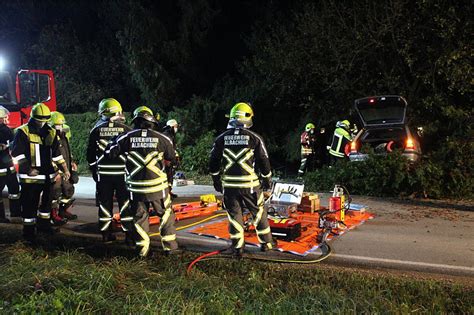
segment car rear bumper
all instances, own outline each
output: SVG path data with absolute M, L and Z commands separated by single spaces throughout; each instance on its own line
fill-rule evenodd
M 349 155 L 349 159 L 351 162 L 368 160 L 369 154 L 359 153 L 350 153 Z M 420 157 L 420 153 L 416 152 L 417 151 L 414 151 L 410 152 L 406 152 L 402 153 L 402 156 L 406 157 L 409 161 L 414 162 L 416 162 Z M 380 154 L 375 154 L 378 155 L 387 155 L 387 153 L 382 153 Z

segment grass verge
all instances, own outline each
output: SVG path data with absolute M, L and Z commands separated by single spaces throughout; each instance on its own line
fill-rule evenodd
M 307 313 L 449 313 L 474 313 L 474 292 L 472 287 L 445 281 L 423 280 L 390 275 L 370 274 L 332 268 L 292 268 L 286 265 L 233 260 L 215 260 L 202 263 L 188 276 L 185 271 L 187 265 L 197 254 L 187 253 L 174 257 L 166 257 L 156 254 L 145 260 L 136 259 L 126 250 L 98 244 L 91 240 L 59 235 L 51 240 L 43 239 L 34 248 L 26 246 L 19 240 L 20 232 L 3 229 L 0 234 L 1 249 L 0 254 L 0 312 L 5 313 L 151 313 L 165 312 L 180 313 Z

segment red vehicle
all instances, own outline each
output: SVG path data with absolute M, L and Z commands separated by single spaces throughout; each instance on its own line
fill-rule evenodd
M 17 72 L 14 85 L 12 78 L 8 72 L 4 71 L 0 71 L 0 105 L 4 107 L 10 111 L 8 126 L 11 128 L 15 128 L 27 122 L 30 116 L 31 109 L 34 104 L 41 102 L 47 105 L 51 111 L 56 111 L 56 103 L 55 82 L 52 70 L 21 70 Z

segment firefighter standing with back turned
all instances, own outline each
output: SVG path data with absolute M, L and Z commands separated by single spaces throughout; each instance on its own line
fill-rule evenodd
M 14 165 L 10 152 L 10 146 L 12 145 L 13 137 L 13 133 L 10 128 L 6 124 L 9 113 L 7 109 L 0 105 L 0 193 L 6 185 L 8 189 L 9 195 L 8 195 L 10 210 L 10 218 L 16 218 L 21 216 L 20 199 L 20 189 Z M 0 223 L 6 223 L 10 222 L 5 215 L 5 209 L 3 201 L 3 198 L 0 198 Z
M 99 203 L 99 226 L 104 242 L 114 241 L 117 238 L 112 234 L 113 204 L 114 193 L 119 205 L 121 215 L 129 205 L 128 192 L 125 183 L 125 157 L 121 156 L 110 158 L 104 155 L 107 146 L 111 140 L 122 134 L 131 130 L 128 126 L 123 123 L 122 107 L 118 101 L 112 98 L 107 98 L 100 101 L 98 113 L 101 117 L 102 122 L 99 123 L 91 130 L 87 150 L 87 158 L 93 177 L 97 184 L 97 188 Z
M 142 107 L 140 111 L 136 110 L 132 121 L 135 129 L 121 136 L 108 146 L 105 154 L 112 159 L 124 153 L 126 157 L 127 183 L 131 202 L 130 206 L 121 217 L 121 221 L 128 236 L 135 240 L 140 256 L 144 257 L 148 254 L 150 246 L 148 212 L 148 204 L 154 209 L 160 218 L 159 230 L 163 249 L 167 255 L 174 252 L 179 248 L 176 239 L 176 232 L 174 224 L 175 215 L 171 206 L 171 200 L 168 189 L 167 174 L 163 171 L 165 161 L 175 162 L 175 152 L 171 140 L 161 133 L 152 129 L 157 122 L 150 108 Z
M 241 205 L 245 205 L 251 212 L 253 216 L 253 221 L 262 252 L 274 248 L 266 211 L 264 207 L 264 197 L 262 189 L 270 188 L 271 180 L 271 169 L 267 151 L 261 137 L 248 129 L 252 126 L 253 109 L 246 103 L 237 103 L 230 112 L 227 130 L 216 138 L 210 157 L 210 170 L 216 191 L 223 192 L 224 196 L 224 206 L 227 211 L 229 222 L 229 230 L 234 255 L 241 256 L 244 249 L 244 225 Z M 262 180 L 261 186 L 256 170 L 260 172 Z M 221 172 L 221 162 L 224 157 L 225 164 Z
M 315 134 L 315 126 L 312 122 L 305 125 L 305 131 L 301 135 L 300 139 L 301 145 L 301 162 L 300 167 L 298 171 L 298 177 L 302 177 L 306 171 L 308 165 L 311 161 L 314 165 L 315 151 L 315 143 L 316 139 Z
M 31 113 L 31 117 L 28 123 L 17 128 L 13 144 L 12 155 L 19 165 L 19 175 L 21 186 L 21 201 L 23 221 L 23 235 L 26 240 L 30 241 L 34 241 L 35 235 L 35 230 L 48 234 L 53 234 L 57 231 L 52 229 L 50 219 L 51 213 L 51 190 L 56 174 L 52 163 L 56 163 L 62 172 L 64 180 L 69 180 L 70 174 L 59 148 L 59 143 L 56 136 L 56 131 L 46 123 L 50 118 L 51 113 L 49 108 L 43 103 L 39 103 L 33 106 Z M 40 200 L 41 195 L 41 206 L 38 212 L 38 207 Z
M 350 121 L 346 120 L 336 122 L 336 128 L 333 135 L 332 142 L 329 148 L 330 160 L 330 165 L 334 165 L 339 160 L 346 158 L 346 146 L 352 141 L 352 137 L 350 133 Z

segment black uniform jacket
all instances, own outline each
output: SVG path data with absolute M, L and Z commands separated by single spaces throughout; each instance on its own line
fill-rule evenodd
M 125 160 L 124 156 L 119 156 L 112 158 L 107 157 L 103 154 L 110 141 L 122 134 L 131 130 L 130 127 L 120 122 L 104 121 L 99 123 L 91 130 L 88 143 L 87 152 L 87 160 L 91 169 L 99 174 L 99 179 L 105 177 L 107 178 L 121 176 L 125 176 Z
M 129 192 L 130 191 L 132 200 L 145 201 L 152 201 L 162 199 L 166 197 L 168 187 L 167 176 L 164 170 L 165 160 L 174 163 L 175 157 L 175 151 L 172 143 L 170 139 L 161 133 L 150 129 L 135 129 L 117 138 L 114 142 L 110 144 L 106 150 L 106 155 L 111 158 L 115 158 L 121 155 L 125 155 L 127 176 L 126 181 Z
M 225 189 L 253 189 L 260 186 L 258 172 L 262 178 L 269 180 L 271 176 L 271 169 L 268 154 L 263 140 L 258 134 L 247 129 L 231 127 L 216 138 L 211 152 L 210 161 L 210 172 L 212 176 L 220 176 L 222 173 L 222 184 Z M 225 163 L 221 171 L 221 163 L 223 159 Z

